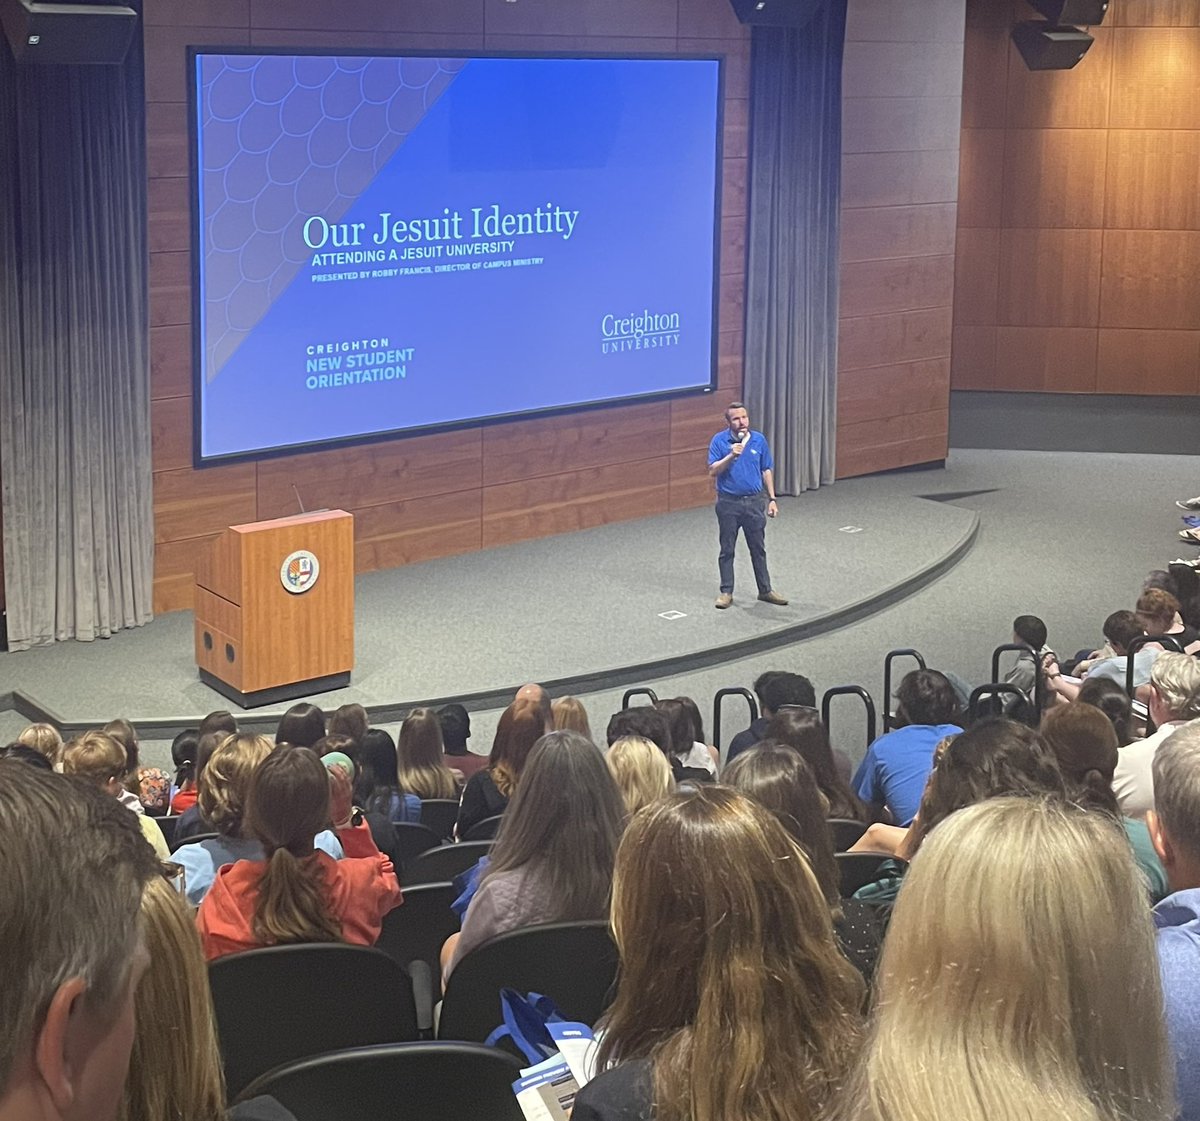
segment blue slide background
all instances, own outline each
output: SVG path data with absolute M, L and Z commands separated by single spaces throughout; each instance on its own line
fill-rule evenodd
M 712 364 L 718 63 L 698 60 L 382 59 L 210 55 L 197 57 L 201 238 L 201 454 L 205 458 L 708 385 Z M 317 267 L 306 246 L 300 233 L 310 213 L 338 222 L 366 222 L 362 248 L 370 249 L 382 210 L 397 218 L 433 217 L 457 208 L 469 235 L 473 207 L 525 213 L 547 203 L 580 213 L 569 241 L 556 234 L 517 236 L 511 253 Z M 311 389 L 308 347 L 357 339 L 387 339 L 391 350 L 413 350 L 403 379 Z M 603 353 L 601 320 L 647 312 L 680 316 L 674 345 Z M 375 269 L 541 257 L 542 264 L 429 274 L 369 277 Z M 360 279 L 313 282 L 313 274 L 358 271 Z

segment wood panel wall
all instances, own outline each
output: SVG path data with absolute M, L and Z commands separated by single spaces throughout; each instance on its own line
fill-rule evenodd
M 1092 30 L 1096 42 L 1075 69 L 1061 72 L 1029 72 L 1008 39 L 1013 20 L 1035 15 L 1024 3 L 969 0 L 965 55 L 961 177 L 952 366 L 952 388 L 967 390 L 1186 395 L 1200 393 L 1200 39 L 1200 5 L 1193 0 L 1114 0 L 1104 25 Z
M 705 503 L 712 495 L 703 456 L 726 399 L 741 391 L 747 162 L 749 38 L 726 0 L 318 0 L 145 0 L 149 185 L 151 364 L 155 531 L 155 611 L 190 608 L 196 560 L 216 533 L 230 524 L 297 512 L 294 485 L 309 509 L 324 505 L 347 508 L 356 516 L 356 564 L 363 572 Z M 196 471 L 191 467 L 190 284 L 185 49 L 187 45 L 340 46 L 435 50 L 621 51 L 654 53 L 719 52 L 727 58 L 722 214 L 719 396 L 608 408 L 562 417 L 523 421 Z
M 837 476 L 846 477 L 945 458 L 947 445 L 964 28 L 963 0 L 850 0 L 843 80 L 843 179 L 837 447 Z

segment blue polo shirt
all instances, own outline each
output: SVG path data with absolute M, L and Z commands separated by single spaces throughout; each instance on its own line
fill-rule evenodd
M 773 459 L 766 439 L 761 432 L 751 430 L 746 440 L 744 450 L 725 472 L 716 477 L 718 493 L 736 497 L 761 493 L 763 488 L 762 472 L 773 469 Z M 710 444 L 708 459 L 709 466 L 729 455 L 734 442 L 730 430 L 726 429 L 714 435 Z

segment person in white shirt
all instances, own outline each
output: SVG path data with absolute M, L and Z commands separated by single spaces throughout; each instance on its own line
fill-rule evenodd
M 1154 809 L 1154 789 L 1151 769 L 1157 747 L 1180 726 L 1200 717 L 1200 662 L 1190 655 L 1167 651 L 1159 655 L 1151 668 L 1148 710 L 1157 730 L 1149 736 L 1120 749 L 1113 786 L 1124 816 L 1143 820 L 1147 812 Z

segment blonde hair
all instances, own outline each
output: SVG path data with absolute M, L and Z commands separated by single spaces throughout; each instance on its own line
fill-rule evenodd
M 60 760 L 63 745 L 63 741 L 58 731 L 53 725 L 46 723 L 32 723 L 22 730 L 17 737 L 17 742 L 32 748 L 50 760 L 52 764 L 57 764 Z
M 610 747 L 606 755 L 606 762 L 621 792 L 627 813 L 631 815 L 670 793 L 674 785 L 671 767 L 664 753 L 650 740 L 635 735 L 618 738 Z
M 573 696 L 566 696 L 552 701 L 551 708 L 554 730 L 572 731 L 584 735 L 589 739 L 593 739 L 586 709 L 580 700 Z
M 1194 656 L 1165 650 L 1155 658 L 1150 672 L 1151 683 L 1166 707 L 1177 718 L 1186 720 L 1200 717 L 1200 664 Z
M 805 856 L 772 813 L 729 788 L 707 785 L 665 798 L 639 811 L 628 827 L 618 853 L 613 889 L 612 926 L 622 961 L 617 997 L 604 1019 L 605 1031 L 598 1058 L 599 1070 L 617 1061 L 650 1060 L 657 1121 L 807 1121 L 821 1117 L 838 1093 L 858 1045 L 863 981 L 836 946 L 829 909 Z
M 113 736 L 101 731 L 91 730 L 72 740 L 63 749 L 63 770 L 65 774 L 79 777 L 97 786 L 103 787 L 114 778 L 124 780 L 126 768 L 126 751 Z
M 397 744 L 397 787 L 401 793 L 413 794 L 422 799 L 444 799 L 457 797 L 458 785 L 453 771 L 445 765 L 443 758 L 444 747 L 440 722 L 435 711 L 430 708 L 414 708 L 401 724 Z
M 225 1090 L 205 960 L 192 912 L 166 880 L 157 877 L 148 883 L 142 897 L 141 914 L 144 939 L 151 961 L 135 995 L 136 1026 L 119 1121 L 162 1121 L 166 1118 L 185 1118 L 189 1121 L 225 1121 Z
M 241 837 L 250 779 L 254 771 L 273 750 L 272 741 L 265 736 L 242 733 L 226 736 L 214 750 L 201 774 L 197 799 L 201 814 L 222 836 Z
M 899 896 L 877 976 L 877 1011 L 867 1048 L 836 1116 L 859 1121 L 1071 1121 L 1166 1121 L 1174 1117 L 1173 1088 L 1153 928 L 1142 883 L 1123 832 L 1113 819 L 1058 801 L 1003 796 L 958 811 L 937 827 L 916 855 Z

